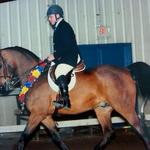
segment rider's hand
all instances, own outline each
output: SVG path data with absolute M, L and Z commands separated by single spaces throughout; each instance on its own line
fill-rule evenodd
M 54 60 L 55 59 L 53 54 L 50 54 L 47 59 L 50 61 Z

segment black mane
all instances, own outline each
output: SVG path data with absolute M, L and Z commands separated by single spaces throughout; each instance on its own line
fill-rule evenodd
M 12 47 L 3 48 L 7 50 L 8 49 L 15 50 L 25 54 L 27 54 L 31 56 L 37 61 L 41 60 L 40 59 L 39 57 L 29 50 L 22 47 L 16 46 Z

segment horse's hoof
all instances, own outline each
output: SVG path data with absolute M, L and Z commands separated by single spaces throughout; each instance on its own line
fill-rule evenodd
M 69 148 L 65 145 L 64 144 L 63 150 L 69 150 Z
M 66 144 L 65 144 L 61 141 L 59 146 L 58 147 L 62 150 L 69 150 L 69 149 Z
M 100 147 L 98 143 L 94 148 L 93 150 L 100 150 Z

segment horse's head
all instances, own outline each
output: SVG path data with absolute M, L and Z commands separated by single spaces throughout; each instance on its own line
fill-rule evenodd
M 19 87 L 25 83 L 23 82 L 26 82 L 28 75 L 33 67 L 34 67 L 39 63 L 40 59 L 40 58 L 30 51 L 26 49 L 21 47 L 16 46 L 14 47 L 10 47 L 3 49 L 0 50 L 0 94 L 6 95 L 15 88 L 18 87 Z
M 12 67 L 2 55 L 0 52 L 0 94 L 5 95 L 9 95 L 7 94 L 13 90 L 13 80 L 12 80 L 14 73 L 14 71 Z

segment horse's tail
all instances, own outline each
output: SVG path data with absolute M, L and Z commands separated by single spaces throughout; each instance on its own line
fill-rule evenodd
M 141 88 L 140 90 L 138 79 L 136 79 L 134 74 L 131 73 L 131 72 L 130 70 L 131 75 L 134 81 L 135 81 L 136 87 L 136 100 L 135 109 L 137 114 L 140 114 L 141 112 L 141 110 L 139 104 L 139 98 L 144 99 L 144 98 L 141 94 Z
M 149 135 L 145 121 L 145 111 L 144 113 L 145 107 L 147 103 L 150 98 L 150 66 L 147 64 L 143 62 L 137 62 L 135 63 L 134 63 L 128 66 L 127 67 L 131 74 L 133 79 L 136 81 L 137 94 L 136 99 L 136 108 L 135 108 L 137 113 L 139 116 L 141 121 L 141 125 L 142 125 L 145 132 L 150 139 Z
M 150 85 L 149 87 L 150 83 L 150 66 L 147 64 L 143 62 L 137 62 L 135 63 L 134 63 L 126 67 L 129 69 L 129 70 L 132 76 L 132 77 L 136 82 L 137 92 L 137 96 L 139 96 L 143 99 L 141 100 L 149 99 L 150 97 Z

